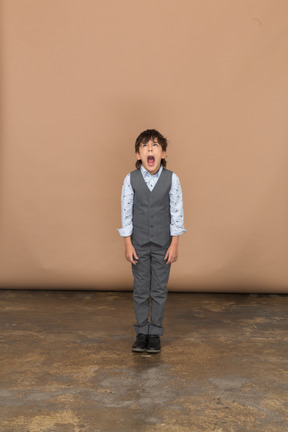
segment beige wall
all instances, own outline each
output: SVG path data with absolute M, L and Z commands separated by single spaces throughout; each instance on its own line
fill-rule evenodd
M 120 196 L 123 179 L 134 167 L 133 147 L 136 136 L 145 128 L 158 128 L 169 140 L 168 165 L 181 179 L 184 197 L 186 234 L 181 237 L 179 261 L 173 265 L 169 286 L 171 290 L 212 291 L 288 292 L 288 176 L 287 172 L 288 104 L 288 2 L 284 0 L 148 0 L 144 1 L 132 0 L 2 0 L 2 64 L 1 87 L 2 108 L 0 242 L 0 287 L 10 287 L 109 289 L 132 289 L 131 267 L 124 259 L 123 242 L 116 230 L 120 225 Z

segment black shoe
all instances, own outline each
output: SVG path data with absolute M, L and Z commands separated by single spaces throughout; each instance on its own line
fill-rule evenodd
M 135 352 L 145 352 L 146 350 L 148 339 L 148 335 L 142 334 L 137 334 L 136 340 L 135 341 L 132 347 L 132 351 Z
M 148 342 L 146 350 L 147 353 L 157 353 L 161 352 L 161 345 L 160 336 L 156 335 L 149 335 L 148 340 Z

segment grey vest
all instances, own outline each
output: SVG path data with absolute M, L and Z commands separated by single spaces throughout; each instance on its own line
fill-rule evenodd
M 151 192 L 147 186 L 140 170 L 133 171 L 130 175 L 130 179 L 134 194 L 133 217 L 133 229 L 132 240 L 140 246 L 150 242 L 156 243 L 161 246 L 165 246 L 171 238 L 170 233 L 170 200 L 169 193 L 171 188 L 172 176 L 172 172 L 164 168 L 153 190 Z

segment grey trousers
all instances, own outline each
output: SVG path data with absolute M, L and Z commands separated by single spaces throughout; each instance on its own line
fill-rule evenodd
M 151 243 L 141 246 L 133 243 L 139 259 L 137 264 L 132 266 L 132 270 L 134 278 L 134 293 L 133 293 L 135 313 L 137 322 L 134 326 L 137 334 L 144 334 L 163 335 L 164 330 L 162 324 L 167 296 L 167 289 L 166 287 L 168 282 L 171 264 L 166 264 L 164 258 L 170 244 L 170 240 L 165 248 L 155 244 Z M 151 300 L 151 314 L 150 311 L 150 298 Z

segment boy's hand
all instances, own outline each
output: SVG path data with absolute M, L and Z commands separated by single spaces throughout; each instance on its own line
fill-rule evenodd
M 164 258 L 165 261 L 166 259 L 166 264 L 171 264 L 177 261 L 178 257 L 178 250 L 179 238 L 178 236 L 174 236 L 168 249 Z
M 138 257 L 134 247 L 131 241 L 131 237 L 130 236 L 124 238 L 125 246 L 125 257 L 128 262 L 130 262 L 135 265 L 137 264 L 139 258 Z

